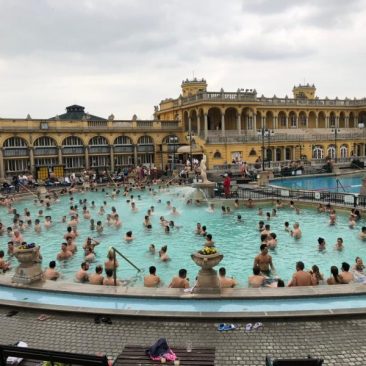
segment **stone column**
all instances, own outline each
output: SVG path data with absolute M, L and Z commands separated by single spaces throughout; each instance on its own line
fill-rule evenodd
M 286 161 L 286 147 L 283 147 L 283 161 Z
M 114 166 L 114 148 L 112 144 L 110 147 L 110 171 L 111 173 L 114 172 L 115 167 Z
M 288 117 L 286 114 L 286 129 L 288 129 L 289 125 Z
M 207 139 L 208 135 L 208 115 L 206 114 L 204 114 L 204 138 Z
M 192 121 L 190 116 L 188 119 L 188 132 L 191 133 L 192 129 Z
M 253 131 L 256 131 L 256 113 L 253 113 L 253 120 L 252 123 L 253 121 L 252 126 Z
M 197 135 L 200 136 L 200 125 L 201 121 L 200 116 L 201 115 L 197 114 Z
M 241 135 L 241 114 L 238 113 L 237 118 L 237 126 L 238 134 Z
M 265 128 L 266 126 L 266 117 L 263 117 L 262 115 L 261 122 L 261 128 Z
M 316 116 L 315 121 L 316 129 L 318 129 L 318 116 Z
M 58 163 L 59 165 L 63 165 L 62 156 L 62 147 L 58 147 Z
M 339 128 L 339 116 L 336 116 L 335 123 L 335 128 Z
M 0 178 L 4 178 L 5 177 L 4 166 L 3 154 L 3 150 L 4 149 L 0 148 Z
M 358 126 L 358 116 L 355 116 L 354 119 L 354 125 L 356 126 L 353 126 L 357 128 Z
M 134 148 L 133 154 L 134 156 L 134 166 L 137 166 L 138 160 L 137 146 L 135 143 Z
M 349 128 L 349 116 L 346 116 L 345 119 L 345 128 Z
M 30 147 L 29 149 L 30 165 L 30 170 L 31 174 L 34 174 L 35 173 L 34 168 L 34 152 L 33 147 Z
M 278 116 L 275 116 L 274 119 L 274 127 L 273 125 L 274 129 L 278 129 Z
M 329 128 L 329 116 L 326 116 L 325 127 L 328 128 Z
M 222 136 L 225 136 L 225 113 L 222 113 L 221 116 L 221 124 Z
M 85 146 L 84 149 L 85 166 L 85 169 L 88 170 L 90 169 L 89 158 L 89 153 L 88 146 Z
M 308 117 L 306 114 L 305 119 L 305 128 L 308 128 Z

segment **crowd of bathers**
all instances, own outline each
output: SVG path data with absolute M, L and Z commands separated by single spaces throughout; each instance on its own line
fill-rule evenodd
M 94 273 L 90 273 L 90 264 L 97 261 L 96 252 L 101 241 L 91 235 L 81 239 L 77 229 L 81 219 L 89 223 L 90 233 L 102 234 L 105 225 L 119 230 L 122 226 L 122 222 L 115 207 L 107 202 L 124 198 L 132 213 L 138 213 L 137 201 L 142 200 L 139 191 L 146 190 L 152 195 L 156 195 L 155 188 L 163 192 L 163 187 L 122 185 L 109 191 L 99 188 L 106 195 L 103 203 L 98 208 L 94 200 L 89 202 L 86 198 L 76 201 L 74 193 L 81 191 L 77 187 L 47 194 L 43 197 L 39 196 L 32 202 L 38 209 L 37 213 L 32 215 L 28 207 L 20 214 L 14 206 L 14 198 L 8 197 L 0 199 L 0 204 L 5 206 L 12 219 L 13 226 L 6 227 L 0 222 L 0 235 L 9 235 L 7 255 L 12 257 L 16 248 L 32 245 L 23 239 L 29 229 L 41 234 L 43 228 L 48 229 L 55 225 L 50 214 L 51 207 L 60 201 L 60 195 L 67 195 L 69 200 L 69 212 L 60 218 L 60 223 L 66 226 L 58 254 L 48 265 L 43 274 L 45 280 L 57 280 L 61 275 L 57 268 L 57 262 L 70 260 L 80 248 L 83 252 L 83 260 L 75 276 L 76 282 L 112 286 L 126 284 L 117 278 L 116 274 L 119 263 L 112 248 L 107 251 L 105 263 L 96 265 Z M 258 227 L 260 242 L 259 254 L 254 258 L 253 273 L 248 279 L 248 287 L 284 287 L 286 283 L 277 275 L 270 252 L 278 246 L 277 234 L 272 232 L 270 222 L 285 206 L 293 211 L 295 215 L 300 215 L 301 211 L 291 200 L 288 204 L 277 200 L 271 211 L 265 212 L 259 206 L 257 213 L 259 218 Z M 303 261 L 297 261 L 295 272 L 287 286 L 314 286 L 324 284 L 344 284 L 364 281 L 366 276 L 362 259 L 357 257 L 353 265 L 343 261 L 340 270 L 334 264 L 330 269 L 330 276 L 326 279 L 315 263 L 306 271 Z M 195 286 L 195 281 L 189 282 L 186 269 L 181 268 L 167 286 L 174 288 L 189 288 Z M 197 224 L 193 234 L 204 237 L 203 246 L 209 248 L 216 247 L 212 234 L 208 233 L 206 225 Z M 149 272 L 144 278 L 144 287 L 158 287 L 163 285 L 155 266 L 149 266 Z M 231 215 L 234 210 L 242 207 L 255 210 L 257 205 L 250 199 L 242 203 L 236 198 L 233 209 L 228 206 L 221 205 L 221 215 Z M 218 276 L 221 287 L 234 287 L 239 284 L 234 278 L 226 276 L 226 268 L 220 267 Z M 289 222 L 284 222 L 283 229 L 296 240 L 302 239 L 302 232 L 298 220 L 290 227 Z M 147 249 L 150 254 L 158 253 L 160 262 L 169 262 L 168 245 L 163 245 L 159 250 L 151 243 Z M 329 215 L 329 225 L 335 225 L 337 218 L 335 209 L 329 205 L 318 204 L 318 213 Z M 180 226 L 172 220 L 168 220 L 161 216 L 159 222 L 163 232 L 168 233 L 172 230 L 179 230 Z M 152 230 L 151 218 L 154 213 L 155 207 L 151 205 L 143 216 L 142 224 L 147 232 Z M 352 230 L 362 217 L 358 209 L 351 209 L 349 217 L 349 226 Z M 5 259 L 5 252 L 0 249 L 0 270 L 5 272 L 11 269 L 11 263 Z M 166 206 L 171 216 L 178 217 L 180 214 L 170 201 L 166 201 Z M 318 237 L 318 251 L 326 250 L 326 242 L 324 238 Z M 344 250 L 343 238 L 339 237 L 333 247 L 337 250 Z M 132 231 L 127 231 L 124 236 L 125 242 L 131 242 L 135 239 Z M 362 227 L 358 237 L 362 240 L 366 240 L 366 227 Z M 208 212 L 215 212 L 215 204 L 209 203 Z M 37 260 L 42 261 L 42 253 L 38 250 Z M 92 213 L 97 214 L 101 220 L 92 219 Z M 241 215 L 236 216 L 237 223 L 242 221 Z M 191 205 L 194 201 L 187 199 L 186 204 Z M 197 206 L 201 205 L 200 200 L 194 200 Z M 83 242 L 79 249 L 77 242 Z M 160 198 L 157 203 L 162 203 Z M 106 221 L 102 221 L 105 215 Z

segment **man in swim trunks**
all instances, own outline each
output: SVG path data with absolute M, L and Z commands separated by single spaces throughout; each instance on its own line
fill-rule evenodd
M 144 286 L 147 287 L 158 287 L 160 283 L 160 277 L 156 275 L 156 267 L 154 266 L 150 266 L 149 269 L 149 275 L 145 276 L 144 279 Z
M 57 260 L 65 260 L 71 258 L 73 255 L 73 253 L 67 249 L 67 243 L 62 243 L 61 246 L 61 250 L 57 255 Z
M 310 286 L 314 285 L 311 274 L 309 272 L 305 272 L 304 269 L 304 262 L 300 261 L 296 263 L 296 271 L 293 275 L 292 279 L 289 284 L 288 286 L 290 287 L 301 286 Z
M 186 279 L 187 274 L 187 270 L 185 269 L 180 269 L 178 275 L 179 276 L 174 276 L 170 284 L 169 283 L 169 288 L 185 288 L 183 289 L 189 288 L 189 282 L 187 278 Z
M 272 262 L 272 258 L 268 253 L 268 248 L 266 244 L 262 244 L 260 247 L 261 253 L 256 256 L 254 260 L 254 264 L 252 268 L 259 267 L 260 271 L 263 275 L 268 276 L 271 274 L 271 270 L 273 273 L 275 270 L 274 266 Z

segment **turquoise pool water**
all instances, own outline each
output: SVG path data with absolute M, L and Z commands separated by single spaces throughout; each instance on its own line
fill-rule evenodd
M 57 263 L 57 267 L 63 276 L 62 281 L 72 281 L 83 260 L 83 252 L 81 246 L 87 236 L 92 236 L 102 242 L 96 249 L 97 262 L 92 265 L 89 272 L 94 272 L 96 263 L 104 263 L 108 249 L 112 244 L 139 267 L 143 269 L 145 273 L 137 274 L 135 269 L 121 259 L 117 277 L 129 280 L 132 286 L 141 286 L 143 277 L 151 264 L 157 266 L 157 273 L 167 286 L 179 268 L 187 268 L 190 280 L 194 279 L 199 269 L 190 258 L 191 253 L 201 248 L 205 239 L 194 234 L 197 221 L 207 226 L 207 231 L 212 234 L 218 249 L 225 255 L 221 265 L 226 267 L 228 275 L 236 278 L 241 286 L 246 286 L 248 277 L 252 271 L 254 257 L 258 254 L 260 242 L 259 233 L 256 228 L 259 220 L 265 220 L 264 216 L 257 216 L 257 209 L 241 208 L 233 211 L 232 215 L 222 216 L 220 208 L 221 202 L 216 204 L 214 213 L 209 213 L 206 206 L 198 207 L 185 205 L 186 197 L 193 188 L 175 188 L 170 191 L 159 192 L 155 195 L 144 192 L 133 192 L 139 212 L 133 213 L 125 197 L 120 196 L 114 201 L 103 192 L 74 194 L 75 201 L 86 198 L 90 202 L 94 199 L 97 209 L 89 209 L 95 221 L 102 220 L 104 224 L 104 233 L 100 235 L 90 230 L 89 221 L 84 219 L 79 208 L 80 222 L 78 229 L 80 235 L 76 242 L 80 249 L 71 260 Z M 278 237 L 278 247 L 271 253 L 278 275 L 286 281 L 291 278 L 297 260 L 304 260 L 307 269 L 316 263 L 327 277 L 331 265 L 340 265 L 342 261 L 353 263 L 356 256 L 366 257 L 366 244 L 358 239 L 358 232 L 363 224 L 359 223 L 354 230 L 348 229 L 348 217 L 339 213 L 336 226 L 328 226 L 328 216 L 309 209 L 303 209 L 298 216 L 292 209 L 281 209 L 270 222 L 272 230 Z M 31 226 L 23 234 L 25 240 L 39 244 L 44 258 L 42 266 L 46 267 L 50 260 L 55 259 L 66 231 L 66 224 L 61 224 L 61 216 L 69 213 L 69 197 L 64 195 L 59 203 L 54 204 L 46 213 L 52 216 L 55 225 L 48 230 L 43 227 L 41 234 L 36 234 Z M 109 227 L 105 224 L 106 216 L 98 216 L 98 208 L 107 201 L 106 213 L 110 212 L 112 206 L 115 206 L 123 222 L 122 228 L 116 229 Z M 303 232 L 302 240 L 295 241 L 284 229 L 284 221 L 289 221 L 291 225 L 296 221 L 300 221 Z M 164 245 L 168 245 L 168 254 L 172 260 L 162 263 L 157 254 L 153 255 L 148 252 L 148 245 L 154 243 L 157 249 Z M 14 205 L 21 214 L 26 206 L 31 210 L 33 222 L 40 207 L 34 205 L 33 200 L 23 200 Z M 169 235 L 165 234 L 158 220 L 162 215 L 169 220 L 174 220 L 179 229 L 173 229 Z M 153 228 L 150 232 L 146 231 L 142 224 L 147 209 L 153 205 L 156 213 L 151 218 Z M 0 216 L 4 226 L 10 226 L 12 220 L 4 207 L 0 207 Z M 327 249 L 323 252 L 317 251 L 317 239 L 321 235 L 327 241 Z M 343 237 L 345 248 L 341 253 L 333 248 L 338 236 Z M 132 230 L 136 239 L 127 244 L 122 238 L 127 230 Z M 174 217 L 165 204 L 169 199 L 181 214 Z M 6 234 L 0 237 L 0 248 L 6 251 L 6 246 L 9 238 Z M 239 224 L 236 219 L 237 214 L 242 214 L 243 222 Z M 271 210 L 272 206 L 262 206 L 264 213 Z M 141 195 L 141 200 L 137 199 L 137 195 Z
M 205 313 L 212 312 L 261 312 L 276 311 L 280 312 L 297 311 L 366 308 L 366 295 L 354 296 L 326 297 L 310 298 L 294 298 L 247 300 L 233 299 L 229 301 L 223 300 L 193 300 L 189 299 L 185 300 L 146 298 L 132 298 L 97 296 L 88 296 L 80 294 L 68 294 L 49 291 L 45 292 L 39 291 L 0 287 L 0 298 L 4 300 L 46 305 L 53 305 L 83 308 L 83 307 L 101 309 L 146 311 L 175 312 L 201 312 Z
M 307 190 L 343 192 L 354 193 L 359 193 L 361 188 L 362 180 L 365 175 L 360 174 L 358 175 L 339 176 L 315 177 L 302 177 L 273 180 L 271 183 L 272 185 L 284 187 L 292 189 L 302 189 Z M 337 184 L 337 179 L 338 181 L 338 187 Z

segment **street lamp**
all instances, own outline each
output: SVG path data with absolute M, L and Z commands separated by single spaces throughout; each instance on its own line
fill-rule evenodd
M 262 169 L 264 172 L 265 168 L 265 162 L 264 158 L 265 150 L 265 136 L 267 136 L 268 140 L 268 151 L 270 147 L 270 136 L 272 132 L 270 130 L 263 127 L 261 128 L 262 144 Z M 270 167 L 270 163 L 272 159 L 269 159 L 267 155 L 267 159 L 269 167 Z
M 172 167 L 172 171 L 174 171 L 175 167 L 175 157 L 176 149 L 176 145 L 178 141 L 178 137 L 177 136 L 173 136 L 172 138 L 173 146 L 173 152 Z
M 294 147 L 299 148 L 300 152 L 300 160 L 302 160 L 302 150 L 304 147 L 305 146 L 300 144 L 298 145 L 297 145 Z
M 341 130 L 340 129 L 336 127 L 337 128 L 335 128 L 331 131 L 334 132 L 334 138 L 335 154 L 335 163 L 337 163 L 337 138 L 338 134 Z
M 262 171 L 265 171 L 265 162 L 264 158 L 265 148 L 264 139 L 265 131 L 264 127 L 261 128 L 262 142 Z

